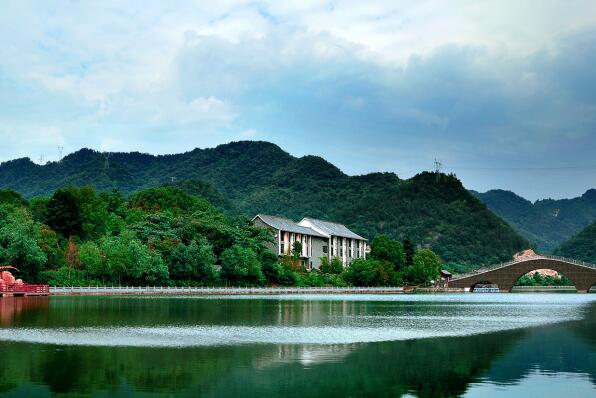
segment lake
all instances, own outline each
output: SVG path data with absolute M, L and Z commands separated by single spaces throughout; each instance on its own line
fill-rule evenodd
M 138 296 L 0 298 L 0 397 L 62 397 L 67 396 L 120 397 L 202 396 L 211 397 L 318 397 L 403 396 L 436 397 L 453 396 L 476 397 L 579 397 L 596 396 L 596 294 L 554 294 L 320 295 L 260 296 Z

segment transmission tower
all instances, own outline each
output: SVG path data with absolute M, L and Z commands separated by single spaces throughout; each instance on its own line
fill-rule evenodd
M 441 174 L 442 167 L 443 165 L 441 161 L 435 158 L 434 163 L 435 169 L 436 179 L 438 182 Z
M 43 153 L 41 156 L 40 154 L 39 160 L 39 164 L 42 165 L 44 164 L 44 160 L 45 160 Z
M 59 146 L 57 147 L 58 149 L 58 155 L 59 153 L 58 161 L 60 162 L 62 160 L 62 156 L 64 148 L 63 146 Z

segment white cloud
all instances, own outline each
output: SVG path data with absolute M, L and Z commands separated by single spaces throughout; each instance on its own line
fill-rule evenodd
M 369 141 L 387 141 L 386 145 L 407 144 L 430 151 L 445 151 L 448 156 L 466 156 L 466 152 L 489 145 L 494 153 L 506 156 L 529 146 L 546 154 L 563 139 L 575 143 L 593 138 L 594 105 L 592 85 L 560 77 L 566 73 L 584 77 L 590 74 L 587 59 L 594 50 L 594 40 L 590 37 L 583 54 L 573 58 L 560 39 L 596 28 L 596 1 L 539 2 L 528 0 L 452 1 L 273 1 L 254 2 L 249 0 L 206 2 L 183 0 L 169 4 L 139 1 L 125 3 L 115 1 L 48 3 L 5 2 L 0 18 L 0 116 L 1 160 L 61 145 L 67 151 L 86 146 L 109 150 L 139 150 L 163 153 L 188 150 L 192 146 L 214 145 L 233 139 L 261 138 L 288 144 L 290 150 L 333 156 L 338 135 L 358 149 L 366 133 Z M 384 156 L 340 167 L 355 171 L 396 163 Z M 414 158 L 408 170 L 425 167 Z M 562 70 L 546 71 L 549 61 Z M 561 62 L 565 57 L 581 66 Z

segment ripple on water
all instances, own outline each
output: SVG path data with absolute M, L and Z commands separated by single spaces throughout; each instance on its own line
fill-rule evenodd
M 183 347 L 251 344 L 345 344 L 390 341 L 435 337 L 461 336 L 536 326 L 565 321 L 581 319 L 583 304 L 592 300 L 583 300 L 558 298 L 568 302 L 564 305 L 543 296 L 541 301 L 534 301 L 529 310 L 527 302 L 522 305 L 510 302 L 503 302 L 498 306 L 487 307 L 483 305 L 461 306 L 446 314 L 439 309 L 434 313 L 410 311 L 402 308 L 392 308 L 380 313 L 332 317 L 310 324 L 291 326 L 275 324 L 250 326 L 240 325 L 169 325 L 147 326 L 119 326 L 46 328 L 16 327 L 0 329 L 0 340 L 22 342 L 64 345 L 159 347 Z

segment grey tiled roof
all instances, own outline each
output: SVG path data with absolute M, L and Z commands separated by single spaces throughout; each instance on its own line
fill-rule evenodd
M 366 239 L 348 229 L 345 225 L 337 223 L 310 218 L 307 217 L 302 220 L 306 220 L 313 224 L 314 227 L 324 232 L 329 235 L 337 236 L 341 237 L 357 239 L 366 240 Z
M 298 225 L 297 223 L 289 219 L 281 217 L 259 214 L 252 219 L 259 218 L 266 224 L 274 228 L 279 230 L 321 237 L 325 237 L 325 236 L 314 230 L 310 228 Z

